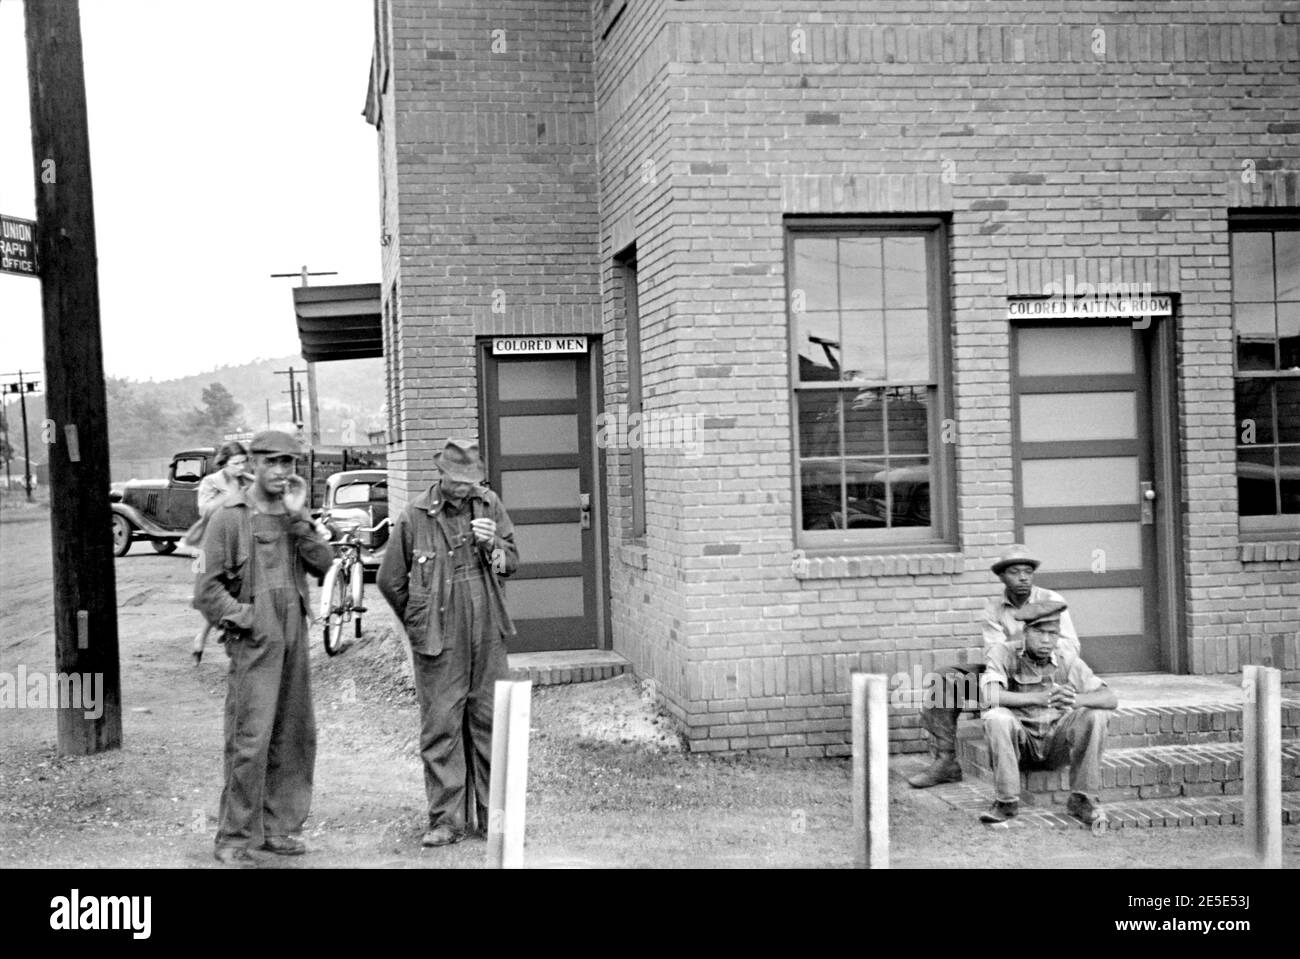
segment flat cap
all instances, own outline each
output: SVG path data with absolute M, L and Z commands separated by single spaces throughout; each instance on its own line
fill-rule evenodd
M 1059 620 L 1061 615 L 1068 607 L 1066 603 L 1059 601 L 1046 601 L 1037 603 L 1028 603 L 1018 609 L 1012 614 L 1014 619 L 1024 622 L 1026 626 Z
M 1041 560 L 1036 556 L 1023 544 L 1013 544 L 1006 549 L 992 565 L 991 569 L 996 575 L 1000 575 L 1005 569 L 1013 565 L 1018 565 L 1022 564 L 1031 566 L 1035 571 L 1041 564 Z
M 302 456 L 301 445 L 295 437 L 283 431 L 269 430 L 255 434 L 249 444 L 249 449 L 252 454 L 271 455 L 289 455 L 297 458 Z

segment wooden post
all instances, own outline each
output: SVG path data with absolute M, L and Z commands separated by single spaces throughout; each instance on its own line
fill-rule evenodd
M 886 676 L 852 671 L 851 679 L 853 782 L 852 786 L 855 835 L 855 865 L 859 868 L 885 869 L 889 867 L 888 792 L 888 720 L 887 716 L 888 680 Z
M 525 831 L 527 768 L 531 707 L 531 680 L 517 681 L 497 681 L 495 688 L 493 737 L 490 782 L 487 862 L 488 868 L 522 868 Z
M 53 553 L 53 593 L 57 672 L 81 674 L 83 687 L 93 673 L 102 676 L 103 714 L 88 720 L 83 704 L 61 704 L 58 713 L 58 752 L 81 756 L 121 745 L 121 709 L 114 559 L 112 553 L 107 420 L 97 281 L 97 262 L 82 49 L 77 0 L 25 3 L 26 38 L 42 294 L 47 425 Z
M 309 410 L 308 412 L 310 425 L 309 435 L 312 448 L 318 448 L 321 444 L 320 413 L 315 362 L 308 361 L 306 374 Z
M 1278 669 L 1254 665 L 1243 666 L 1243 806 L 1245 833 L 1253 853 L 1265 868 L 1281 868 L 1282 833 L 1281 786 L 1281 673 Z

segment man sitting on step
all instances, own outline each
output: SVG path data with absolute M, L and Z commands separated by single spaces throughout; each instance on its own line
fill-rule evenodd
M 1105 819 L 1099 796 L 1101 785 L 1100 767 L 1110 711 L 1118 708 L 1115 693 L 1091 670 L 1074 649 L 1059 645 L 1061 618 L 1067 606 L 1062 602 L 1028 603 L 1013 614 L 1025 625 L 1022 640 L 998 645 L 989 651 L 981 689 L 990 707 L 982 719 L 989 747 L 997 799 L 980 818 L 985 823 L 1001 823 L 1019 813 L 1021 762 L 1032 767 L 1055 769 L 1069 761 L 1071 794 L 1067 806 L 1068 813 L 1089 824 Z
M 1042 562 L 1021 543 L 1007 548 L 992 566 L 992 571 L 1002 582 L 1004 589 L 987 602 L 980 620 L 985 656 L 993 647 L 1020 639 L 1024 626 L 1015 614 L 1028 603 L 1064 602 L 1057 592 L 1034 585 L 1034 574 Z M 961 780 L 962 772 L 956 758 L 957 723 L 963 709 L 977 707 L 976 703 L 967 703 L 965 697 L 967 675 L 980 672 L 979 666 L 952 666 L 943 671 L 943 698 L 941 703 L 924 705 L 921 711 L 922 724 L 930 735 L 935 759 L 931 765 L 907 780 L 913 788 L 923 788 Z M 1060 623 L 1060 646 L 1062 650 L 1079 654 L 1079 641 L 1068 613 L 1063 613 Z

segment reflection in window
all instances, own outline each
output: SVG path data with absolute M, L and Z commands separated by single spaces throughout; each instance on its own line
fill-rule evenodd
M 939 307 L 933 294 L 938 278 L 931 275 L 943 259 L 933 247 L 941 241 L 935 224 L 891 228 L 831 229 L 819 226 L 791 228 L 791 326 L 797 360 L 795 385 L 802 531 L 911 530 L 925 538 L 942 537 L 932 518 L 931 498 L 936 479 L 940 379 L 934 367 L 932 345 L 942 332 Z M 802 539 L 815 544 L 816 535 Z
M 1239 220 L 1231 234 L 1232 302 L 1236 364 L 1236 414 L 1239 511 L 1243 530 L 1300 530 L 1300 223 L 1293 219 Z

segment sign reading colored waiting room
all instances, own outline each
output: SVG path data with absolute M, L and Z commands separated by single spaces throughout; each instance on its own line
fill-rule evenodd
M 1111 295 L 1102 293 L 1098 295 L 1009 298 L 1007 318 L 1011 320 L 1044 319 L 1136 319 L 1146 317 L 1172 316 L 1172 298 L 1168 295 Z
M 0 214 L 0 272 L 31 276 L 38 276 L 38 269 L 36 254 L 36 236 L 37 224 L 32 221 Z
M 554 354 L 578 354 L 587 353 L 587 336 L 541 336 L 539 337 L 498 337 L 493 339 L 492 348 L 494 355 Z

